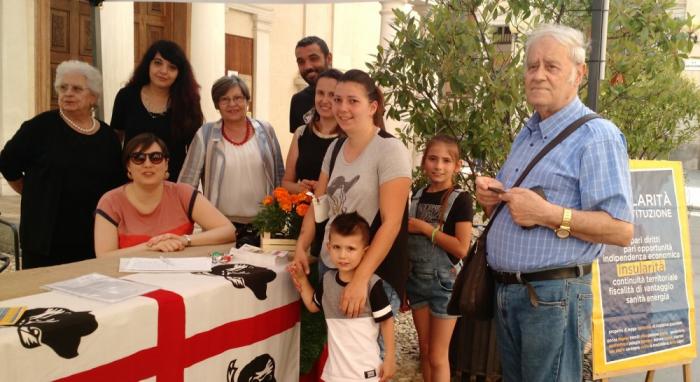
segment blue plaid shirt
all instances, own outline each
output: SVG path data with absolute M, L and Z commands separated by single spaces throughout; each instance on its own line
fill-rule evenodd
M 625 137 L 611 121 L 603 119 L 595 119 L 585 124 L 549 152 L 532 170 L 520 186 L 525 188 L 542 187 L 548 201 L 554 204 L 578 210 L 591 211 L 604 211 L 616 219 L 628 222 L 633 221 L 631 188 Z M 531 230 L 525 230 L 514 223 L 508 209 L 504 207 L 494 221 L 487 238 L 488 262 L 494 270 L 512 272 L 530 272 L 590 263 L 602 253 L 603 245 L 588 242 L 572 237 L 560 240 L 551 229 L 539 226 Z M 542 122 L 537 112 L 529 119 L 514 141 L 509 156 L 497 176 L 507 190 L 511 187 L 535 155 L 571 123 L 582 116 L 592 112 L 578 98 Z

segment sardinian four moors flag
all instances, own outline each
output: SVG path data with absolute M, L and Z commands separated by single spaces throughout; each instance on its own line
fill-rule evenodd
M 17 321 L 8 326 L 0 326 L 0 381 L 157 381 L 296 382 L 299 374 L 299 297 L 283 265 L 260 266 L 241 263 L 215 265 L 210 272 L 180 273 L 144 273 L 128 275 L 124 279 L 151 286 L 156 290 L 115 303 L 108 303 L 55 291 L 1 301 L 0 306 L 22 306 L 28 308 Z

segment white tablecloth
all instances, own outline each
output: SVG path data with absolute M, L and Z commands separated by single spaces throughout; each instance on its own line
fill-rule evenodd
M 0 306 L 27 306 L 31 308 L 14 327 L 0 327 L 0 381 L 106 381 L 110 380 L 207 381 L 248 382 L 253 375 L 273 374 L 277 381 L 298 381 L 299 339 L 299 298 L 283 265 L 267 268 L 230 264 L 214 270 L 219 274 L 131 274 L 124 278 L 158 286 L 159 290 L 115 304 L 107 304 L 56 292 L 49 292 L 0 301 Z

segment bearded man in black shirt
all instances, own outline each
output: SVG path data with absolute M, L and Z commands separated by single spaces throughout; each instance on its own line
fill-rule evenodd
M 290 132 L 293 134 L 297 127 L 306 124 L 305 115 L 314 107 L 315 86 L 318 75 L 322 72 L 332 67 L 332 56 L 325 41 L 316 36 L 309 36 L 301 39 L 297 44 L 295 50 L 296 61 L 298 66 L 300 75 L 310 85 L 292 96 L 290 108 Z

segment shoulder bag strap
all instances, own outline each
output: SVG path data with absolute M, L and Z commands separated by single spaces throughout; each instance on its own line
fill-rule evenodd
M 337 140 L 332 152 L 329 165 L 329 171 L 328 175 L 330 180 L 331 175 L 333 171 L 336 161 L 338 155 L 346 138 L 344 137 L 338 137 Z
M 563 141 L 577 129 L 584 124 L 594 119 L 602 118 L 599 114 L 592 113 L 583 116 L 573 122 L 564 130 L 560 133 L 541 150 L 531 161 L 512 186 L 513 187 L 519 186 L 525 178 L 538 162 L 552 150 L 557 145 Z M 492 215 L 484 231 L 485 234 L 492 224 L 496 217 L 503 207 L 505 203 L 499 203 Z

